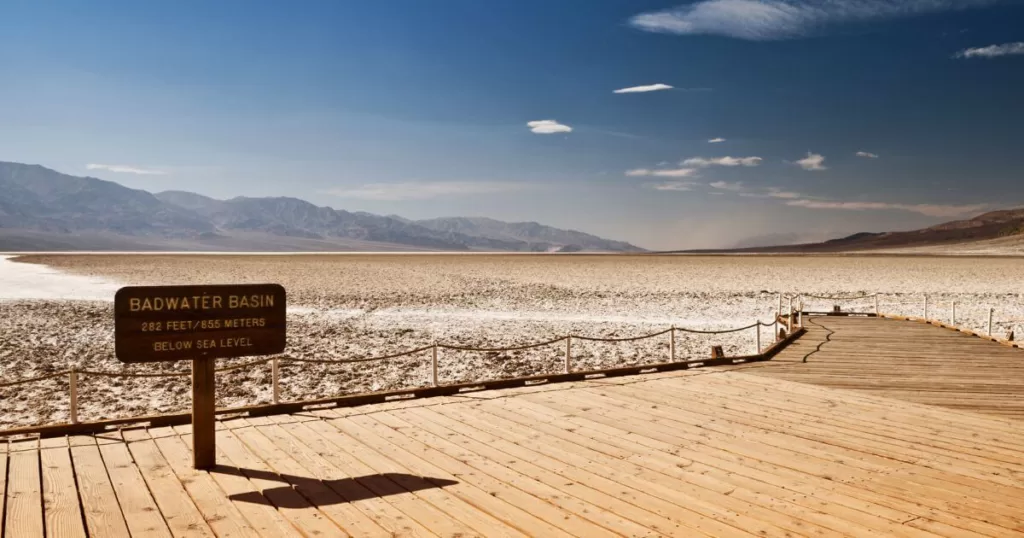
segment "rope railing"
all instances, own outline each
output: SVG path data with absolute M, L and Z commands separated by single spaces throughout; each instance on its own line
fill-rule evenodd
M 221 373 L 247 369 L 271 363 L 272 367 L 273 403 L 280 403 L 279 363 L 352 364 L 384 361 L 431 351 L 432 384 L 438 387 L 438 350 L 466 352 L 501 353 L 528 350 L 565 342 L 565 373 L 571 373 L 571 344 L 573 339 L 591 342 L 619 343 L 632 342 L 669 335 L 670 362 L 676 362 L 676 333 L 704 335 L 730 334 L 757 328 L 756 349 L 758 354 L 762 353 L 761 327 L 776 327 L 775 335 L 779 334 L 778 327 L 782 324 L 788 324 L 788 332 L 792 332 L 794 311 L 790 310 L 788 317 L 777 311 L 773 322 L 760 321 L 741 327 L 717 330 L 695 329 L 674 326 L 664 330 L 633 337 L 597 337 L 574 334 L 534 343 L 503 347 L 486 347 L 468 346 L 435 342 L 430 345 L 382 356 L 350 359 L 325 359 L 279 356 L 219 367 L 214 372 Z M 114 372 L 73 368 L 36 377 L 0 383 L 0 389 L 39 382 L 69 375 L 70 411 L 71 424 L 78 424 L 78 377 L 91 376 L 113 378 L 167 378 L 191 376 L 191 372 Z
M 956 298 L 948 302 L 948 319 L 934 318 L 934 304 L 927 293 L 918 300 L 904 300 L 880 301 L 881 292 L 856 296 L 820 296 L 807 294 L 797 295 L 792 298 L 811 297 L 821 300 L 838 301 L 874 298 L 874 314 L 881 317 L 900 317 L 936 323 L 952 328 L 1004 341 L 1005 343 L 1014 341 L 1014 333 L 1018 325 L 1024 324 L 1024 318 L 996 319 L 996 307 L 977 305 L 965 308 Z M 911 315 L 882 312 L 881 306 L 898 306 L 902 307 L 908 305 L 921 305 L 920 315 Z M 1010 329 L 1006 339 L 1000 339 L 994 334 L 995 328 Z M 984 315 L 980 318 L 966 313 L 978 314 L 979 310 Z

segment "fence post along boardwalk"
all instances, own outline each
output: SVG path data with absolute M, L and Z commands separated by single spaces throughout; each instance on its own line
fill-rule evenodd
M 115 295 L 115 355 L 123 362 L 130 363 L 192 360 L 192 391 L 193 465 L 195 469 L 212 469 L 215 465 L 215 359 L 222 358 L 279 354 L 284 351 L 286 343 L 286 292 L 282 286 L 274 284 L 253 285 L 162 286 L 121 288 Z

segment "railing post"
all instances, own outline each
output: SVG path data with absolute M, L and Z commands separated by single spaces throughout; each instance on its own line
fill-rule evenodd
M 435 388 L 439 385 L 438 378 L 438 346 L 435 340 L 432 347 L 432 383 Z
M 790 297 L 789 302 L 789 311 L 787 321 L 787 334 L 792 334 L 793 320 L 793 299 L 794 298 Z
M 778 305 L 777 312 L 778 316 L 781 316 L 781 313 L 783 305 L 783 297 L 781 291 L 778 296 Z
M 675 326 L 673 324 L 669 332 L 670 336 L 669 342 L 670 346 L 670 362 L 675 362 L 676 356 L 675 330 Z
M 271 362 L 272 368 L 272 400 L 274 404 L 280 404 L 280 385 L 279 381 L 280 377 L 279 361 L 277 357 L 274 357 Z
M 994 308 L 990 307 L 989 311 L 988 320 L 988 336 L 992 337 L 993 331 L 993 322 Z
M 951 319 L 950 324 L 955 327 L 956 323 L 956 304 L 955 300 L 951 302 Z
M 571 345 L 572 337 L 571 333 L 566 336 L 565 358 L 564 369 L 564 373 L 568 374 L 571 373 Z
M 928 318 L 928 313 L 929 307 L 928 298 L 927 293 L 924 297 L 924 319 L 927 320 Z
M 756 354 L 760 355 L 762 350 L 761 341 L 761 322 L 757 319 L 756 330 L 756 347 L 757 351 Z
M 78 399 L 77 380 L 78 376 L 76 367 L 72 367 L 69 373 L 69 385 L 70 407 L 70 421 L 73 425 L 78 423 Z

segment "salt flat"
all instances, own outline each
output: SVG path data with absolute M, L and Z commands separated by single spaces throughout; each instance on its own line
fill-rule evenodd
M 989 307 L 997 307 L 995 328 L 1001 335 L 1024 319 L 1019 284 L 1024 278 L 1024 262 L 1006 258 L 879 257 L 875 256 L 753 257 L 444 254 L 432 255 L 360 254 L 328 255 L 88 255 L 36 255 L 0 261 L 0 376 L 4 381 L 38 376 L 76 366 L 95 370 L 134 372 L 186 372 L 188 363 L 122 366 L 113 356 L 112 294 L 121 285 L 244 283 L 275 282 L 289 290 L 289 356 L 300 358 L 347 359 L 386 355 L 431 344 L 435 339 L 446 343 L 492 347 L 519 345 L 574 334 L 605 337 L 629 337 L 663 330 L 672 324 L 699 329 L 724 329 L 772 319 L 779 294 L 855 295 L 880 292 L 882 311 L 920 316 L 924 294 L 929 294 L 932 317 L 949 317 L 950 301 L 958 301 L 958 322 L 977 329 L 984 328 Z M 429 377 L 429 353 L 382 362 L 340 365 L 286 364 L 281 378 L 285 399 L 302 399 L 425 385 Z M 85 377 L 80 383 L 81 416 L 90 419 L 184 410 L 189 406 L 188 378 L 128 379 Z M 461 382 L 559 370 L 564 348 L 553 346 L 507 353 L 444 352 L 441 357 L 441 382 Z M 0 390 L 0 426 L 61 421 L 67 418 L 67 381 L 63 377 L 28 386 Z M 574 342 L 573 357 L 580 369 L 666 360 L 668 356 L 668 337 L 621 344 Z M 225 373 L 219 377 L 218 405 L 230 406 L 270 401 L 270 368 L 262 367 Z M 754 352 L 756 335 L 750 330 L 730 335 L 678 337 L 678 357 L 706 355 L 711 344 L 722 344 L 730 355 Z M 873 299 L 843 302 L 844 308 L 874 310 Z M 808 308 L 831 309 L 832 302 L 807 299 Z

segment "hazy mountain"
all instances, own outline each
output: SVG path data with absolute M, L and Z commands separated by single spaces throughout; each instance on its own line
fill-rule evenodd
M 555 249 L 565 251 L 595 250 L 606 251 L 639 251 L 640 249 L 628 243 L 610 240 L 577 231 L 560 229 L 533 222 L 506 222 L 483 217 L 449 217 L 415 221 L 415 223 L 433 230 L 469 235 L 503 241 L 520 241 L 530 244 L 534 250 L 551 250 Z
M 16 228 L 65 233 L 75 231 L 104 231 L 130 235 L 153 235 L 171 237 L 189 236 L 212 231 L 213 227 L 206 219 L 184 208 L 162 202 L 147 191 L 130 189 L 115 183 L 92 178 L 65 175 L 40 166 L 0 162 L 0 228 Z
M 831 235 L 811 232 L 806 233 L 797 232 L 791 233 L 772 233 L 750 237 L 737 242 L 730 248 L 737 249 L 743 249 L 773 246 L 783 246 L 807 243 L 824 240 L 835 236 Z
M 640 251 L 634 246 L 572 231 L 560 230 L 533 223 L 505 223 L 488 219 L 467 219 L 481 222 L 475 226 L 431 226 L 394 216 L 385 216 L 320 207 L 300 199 L 284 197 L 215 199 L 189 192 L 171 191 L 154 194 L 94 178 L 69 176 L 40 166 L 0 162 L 0 250 L 19 250 L 61 248 L 103 249 L 302 250 L 392 250 L 407 247 L 430 250 L 561 251 L 591 250 Z
M 875 233 L 863 232 L 836 239 L 820 242 L 731 249 L 730 252 L 770 252 L 775 253 L 796 252 L 844 252 L 966 245 L 1017 236 L 1024 236 L 1024 209 L 1015 209 L 989 212 L 970 219 L 953 221 L 917 230 Z

